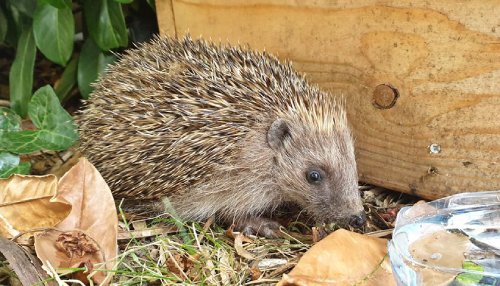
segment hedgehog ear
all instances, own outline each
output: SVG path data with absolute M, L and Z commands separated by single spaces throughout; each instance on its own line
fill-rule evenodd
M 283 147 L 285 140 L 289 139 L 291 137 L 290 130 L 290 125 L 288 121 L 287 120 L 278 118 L 271 125 L 268 132 L 267 137 L 268 143 L 273 150 L 278 151 Z

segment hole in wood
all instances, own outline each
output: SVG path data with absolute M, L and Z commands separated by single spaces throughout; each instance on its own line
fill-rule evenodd
M 374 89 L 373 96 L 373 106 L 379 109 L 388 109 L 392 108 L 395 104 L 399 95 L 399 94 L 398 90 L 386 84 L 380 84 Z

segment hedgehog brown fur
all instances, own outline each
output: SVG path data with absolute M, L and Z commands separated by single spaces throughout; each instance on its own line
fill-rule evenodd
M 183 39 L 163 37 L 125 53 L 117 63 L 111 66 L 95 85 L 95 89 L 77 119 L 80 129 L 80 149 L 95 165 L 107 181 L 117 198 L 158 199 L 167 196 L 181 217 L 192 219 L 204 219 L 214 214 L 227 219 L 241 219 L 257 217 L 283 203 L 295 201 L 320 221 L 354 222 L 359 225 L 364 221 L 361 202 L 357 188 L 357 176 L 352 138 L 342 106 L 329 95 L 308 84 L 302 75 L 296 74 L 289 63 L 281 64 L 276 57 L 249 49 L 191 39 L 188 35 Z M 318 172 L 311 180 L 311 172 Z

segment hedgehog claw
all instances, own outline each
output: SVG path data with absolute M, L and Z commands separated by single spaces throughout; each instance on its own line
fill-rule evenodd
M 241 221 L 236 224 L 235 230 L 240 231 L 246 236 L 254 235 L 259 236 L 263 236 L 267 238 L 278 238 L 278 236 L 274 230 L 279 229 L 280 225 L 279 223 L 273 220 L 267 218 L 261 217 L 251 217 Z

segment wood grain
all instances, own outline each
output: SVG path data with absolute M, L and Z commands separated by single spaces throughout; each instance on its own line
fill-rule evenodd
M 176 33 L 175 19 L 174 16 L 172 2 L 171 0 L 164 0 L 160 1 L 156 1 L 155 3 L 159 28 L 161 34 L 166 34 L 174 36 Z
M 462 192 L 500 190 L 500 30 L 500 2 L 480 0 L 463 1 L 373 0 L 350 1 L 346 0 L 330 1 L 241 0 L 237 1 L 211 0 L 171 0 L 176 34 L 182 35 L 189 31 L 194 38 L 198 36 L 236 43 L 249 43 L 255 49 L 265 50 L 292 61 L 298 71 L 306 73 L 308 79 L 334 95 L 342 94 L 346 98 L 349 118 L 355 132 L 359 173 L 361 181 L 419 195 L 431 199 Z M 392 107 L 384 109 L 374 102 L 385 104 L 392 103 L 386 92 L 379 96 L 376 90 L 379 85 L 385 85 L 399 93 Z M 429 147 L 433 142 L 441 147 L 441 153 L 431 154 Z M 173 34 L 171 27 L 162 27 L 167 34 Z

